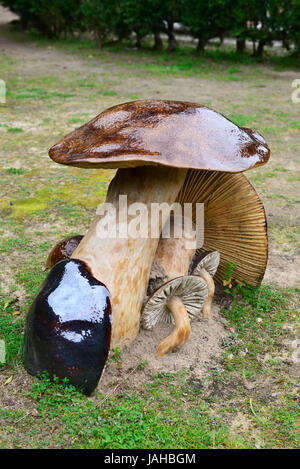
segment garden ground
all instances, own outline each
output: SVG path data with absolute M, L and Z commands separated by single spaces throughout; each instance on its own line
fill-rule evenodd
M 299 71 L 287 68 L 280 59 L 271 61 L 266 65 L 255 62 L 249 57 L 240 62 L 233 53 L 210 50 L 203 58 L 194 57 L 186 46 L 174 54 L 146 50 L 136 51 L 113 45 L 99 52 L 91 40 L 49 41 L 30 34 L 25 35 L 9 26 L 10 14 L 0 10 L 0 78 L 5 80 L 7 88 L 7 104 L 0 107 L 0 170 L 1 174 L 0 225 L 1 291 L 0 338 L 5 340 L 7 348 L 7 364 L 0 369 L 0 447 L 151 448 L 236 448 L 297 447 L 297 384 L 299 377 L 296 332 L 299 298 L 300 245 L 299 234 L 299 181 L 300 105 L 292 102 L 292 82 L 299 77 Z M 26 313 L 45 275 L 43 267 L 49 250 L 60 239 L 69 235 L 85 233 L 97 205 L 104 200 L 107 186 L 115 171 L 92 171 L 56 165 L 47 155 L 47 149 L 62 136 L 114 104 L 136 99 L 177 99 L 202 103 L 214 108 L 240 125 L 256 128 L 263 134 L 271 148 L 271 158 L 268 164 L 247 173 L 264 202 L 268 218 L 270 244 L 268 268 L 261 289 L 238 289 L 216 297 L 212 322 L 201 321 L 195 325 L 191 339 L 182 350 L 160 360 L 155 357 L 155 345 L 160 338 L 159 333 L 141 332 L 132 347 L 112 353 L 103 381 L 91 398 L 84 398 L 72 388 L 50 383 L 47 377 L 37 382 L 24 371 L 21 364 L 20 350 Z

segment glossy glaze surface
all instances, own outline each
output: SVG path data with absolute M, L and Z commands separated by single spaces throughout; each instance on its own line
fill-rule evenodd
M 54 266 L 44 282 L 28 313 L 24 337 L 23 359 L 25 368 L 30 374 L 35 375 L 43 371 L 49 372 L 50 376 L 56 375 L 61 378 L 67 377 L 70 383 L 77 387 L 81 388 L 84 393 L 90 394 L 97 385 L 106 362 L 110 346 L 111 334 L 111 305 L 109 293 L 106 287 L 91 275 L 85 263 L 79 260 L 73 259 L 60 262 Z
M 125 103 L 108 109 L 83 126 L 70 133 L 50 149 L 49 154 L 52 159 L 58 163 L 69 165 L 85 167 L 106 167 L 110 168 L 121 167 L 141 166 L 149 164 L 172 166 L 182 168 L 205 169 L 230 172 L 239 172 L 267 162 L 269 158 L 270 152 L 265 140 L 259 133 L 246 128 L 241 128 L 220 114 L 204 106 L 193 103 L 174 101 L 152 100 Z
M 81 241 L 83 237 L 81 234 L 76 236 L 72 236 L 62 240 L 53 247 L 47 259 L 46 267 L 51 269 L 55 264 L 62 260 L 69 259 Z

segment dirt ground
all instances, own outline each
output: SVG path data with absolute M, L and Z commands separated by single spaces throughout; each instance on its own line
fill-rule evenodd
M 1 252 L 1 288 L 8 298 L 17 298 L 16 306 L 25 316 L 25 307 L 43 276 L 42 267 L 50 248 L 59 239 L 72 233 L 84 233 L 96 206 L 104 198 L 106 187 L 114 171 L 101 172 L 101 189 L 95 176 L 77 169 L 58 168 L 47 156 L 47 149 L 64 135 L 110 106 L 133 99 L 155 98 L 196 102 L 206 104 L 234 120 L 242 119 L 243 125 L 255 128 L 263 134 L 271 149 L 271 159 L 267 165 L 247 173 L 265 204 L 269 231 L 269 260 L 263 283 L 281 286 L 299 286 L 300 258 L 299 222 L 300 218 L 300 160 L 299 156 L 300 140 L 299 124 L 300 106 L 291 101 L 292 82 L 300 77 L 299 72 L 258 64 L 252 65 L 204 64 L 202 73 L 166 72 L 157 58 L 148 55 L 135 57 L 133 52 L 126 54 L 105 51 L 91 52 L 88 48 L 74 51 L 69 47 L 63 48 L 56 44 L 43 43 L 11 30 L 9 23 L 14 17 L 0 6 L 0 77 L 6 81 L 9 93 L 6 106 L 0 107 L 0 169 L 9 174 L 20 173 L 12 183 L 7 176 L 2 185 L 0 209 L 2 214 L 1 237 L 4 246 Z M 199 377 L 205 372 L 204 364 L 221 355 L 223 342 L 231 336 L 227 321 L 219 315 L 220 305 L 215 300 L 212 320 L 203 320 L 193 325 L 189 346 L 160 359 L 155 356 L 155 349 L 160 340 L 169 333 L 170 325 L 154 331 L 141 331 L 133 345 L 123 351 L 123 373 L 128 373 L 147 357 L 148 367 L 145 374 L 155 371 L 175 372 L 187 366 Z M 106 389 L 110 381 L 119 380 L 115 367 L 109 367 L 101 383 L 101 389 Z M 2 406 L 6 406 L 9 399 L 15 399 L 15 408 L 19 408 L 18 396 L 10 397 L 8 392 L 2 395 Z M 33 382 L 20 369 L 19 381 L 26 387 Z M 22 99 L 22 93 L 33 93 L 34 99 Z M 9 241 L 16 238 L 16 232 L 23 235 L 13 246 Z M 1 378 L 3 382 L 8 377 L 4 374 Z M 32 287 L 30 275 L 31 270 L 33 274 Z

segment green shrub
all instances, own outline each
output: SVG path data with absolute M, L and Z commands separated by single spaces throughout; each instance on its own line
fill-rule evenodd
M 197 0 L 51 0 L 0 0 L 0 2 L 19 15 L 21 24 L 25 30 L 32 27 L 49 37 L 72 36 L 75 31 L 85 31 L 93 33 L 96 37 L 100 45 L 112 35 L 119 40 L 128 39 L 133 32 L 136 38 L 136 45 L 140 46 L 143 38 L 148 35 L 153 34 L 156 48 L 162 48 L 160 34 L 163 30 L 168 35 L 168 49 L 171 51 L 176 49 L 176 40 L 174 26 L 175 22 L 181 23 L 197 40 L 197 49 L 201 53 L 210 39 L 218 36 L 222 40 L 226 33 L 236 38 L 238 52 L 244 52 L 246 40 L 251 40 L 253 44 L 253 56 L 262 57 L 265 46 L 271 44 L 275 40 L 280 40 L 289 51 L 294 45 L 293 54 L 299 54 L 300 48 L 300 0 L 250 0 L 246 2 L 242 0 L 208 0 L 204 2 Z

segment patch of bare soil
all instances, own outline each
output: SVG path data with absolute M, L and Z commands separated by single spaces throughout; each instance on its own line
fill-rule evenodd
M 29 375 L 20 364 L 13 374 L 12 373 L 3 371 L 0 375 L 0 408 L 10 410 L 26 410 L 27 413 L 29 413 L 35 408 L 35 404 L 28 399 L 24 400 L 24 395 L 26 392 L 30 392 L 34 379 L 34 378 Z
M 168 373 L 174 373 L 183 369 L 187 369 L 193 372 L 193 376 L 198 379 L 208 373 L 204 365 L 212 363 L 212 359 L 219 358 L 224 350 L 223 346 L 224 340 L 230 336 L 226 320 L 219 313 L 220 307 L 214 303 L 212 312 L 212 316 L 209 320 L 201 318 L 197 321 L 191 322 L 191 333 L 189 338 L 185 345 L 181 348 L 177 348 L 162 357 L 156 356 L 156 349 L 158 345 L 164 338 L 170 334 L 173 328 L 171 324 L 160 323 L 152 330 L 146 330 L 141 328 L 137 337 L 131 345 L 123 348 L 121 354 L 121 363 L 114 362 L 111 358 L 108 365 L 98 386 L 98 391 L 102 393 L 109 392 L 112 384 L 117 386 L 127 380 L 130 384 L 138 389 L 145 382 L 155 373 L 163 372 Z
M 300 286 L 300 279 L 299 275 L 300 269 L 300 256 L 294 256 L 282 255 L 273 253 L 269 258 L 268 263 L 267 269 L 264 278 L 264 283 L 268 284 L 273 283 L 282 286 Z
M 212 316 L 209 320 L 201 318 L 191 323 L 191 334 L 185 345 L 181 348 L 177 348 L 162 357 L 156 356 L 156 349 L 158 345 L 174 328 L 171 324 L 159 324 L 152 330 L 145 330 L 141 328 L 137 337 L 131 345 L 123 348 L 121 352 L 121 361 L 114 360 L 110 357 L 108 364 L 98 385 L 97 391 L 104 395 L 109 396 L 126 384 L 138 391 L 143 389 L 144 384 L 153 380 L 153 373 L 174 373 L 184 369 L 192 372 L 193 379 L 198 381 L 207 374 L 206 365 L 211 366 L 214 360 L 220 358 L 224 350 L 223 345 L 225 340 L 230 338 L 230 334 L 227 321 L 219 314 L 220 306 L 214 304 L 212 310 Z M 11 410 L 26 410 L 27 415 L 34 411 L 36 404 L 29 399 L 24 400 L 24 394 L 29 393 L 32 387 L 35 378 L 26 373 L 21 364 L 15 373 L 0 373 L 0 408 Z M 11 382 L 4 384 L 12 377 Z M 98 396 L 92 395 L 93 400 Z

